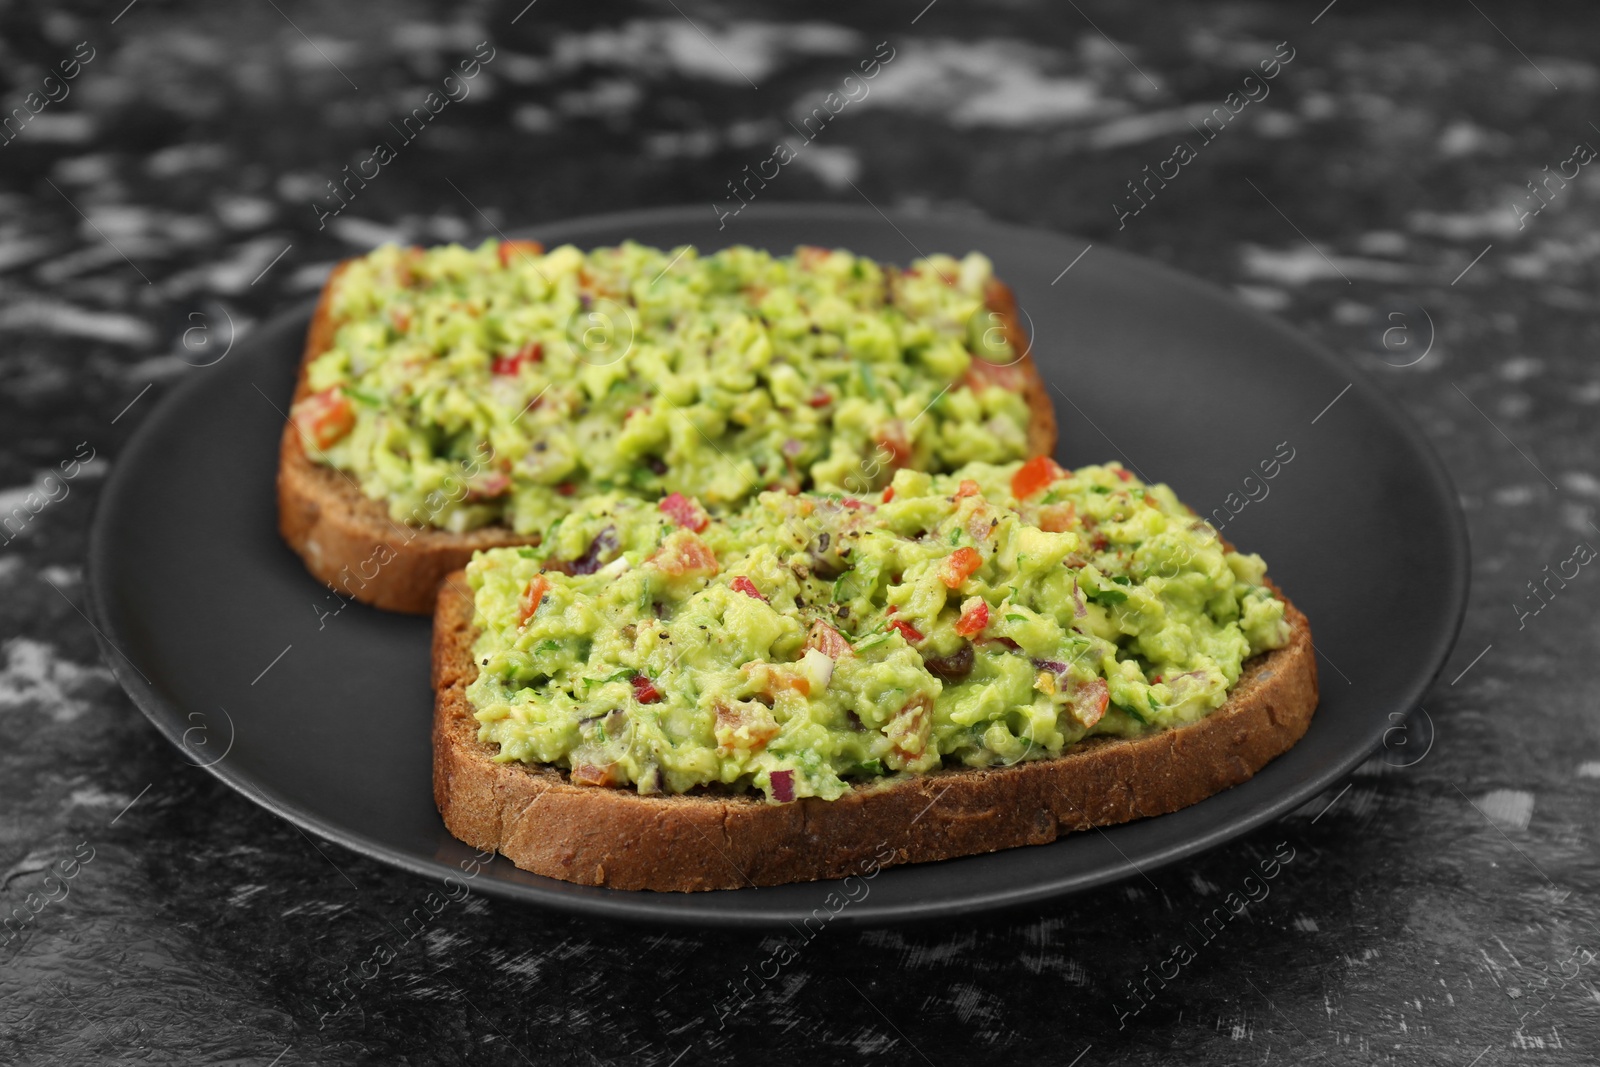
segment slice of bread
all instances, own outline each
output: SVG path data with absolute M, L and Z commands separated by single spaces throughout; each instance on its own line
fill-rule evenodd
M 293 422 L 286 422 L 281 440 L 277 482 L 280 534 L 305 562 L 310 572 L 337 592 L 383 609 L 423 615 L 433 611 L 436 591 L 445 575 L 464 566 L 476 550 L 502 546 L 539 543 L 538 534 L 522 535 L 501 524 L 461 533 L 407 525 L 391 519 L 386 503 L 367 497 L 352 476 L 312 459 Z M 1057 437 L 1053 404 L 1031 356 L 1031 340 L 1018 319 L 1014 296 L 1007 285 L 992 281 L 986 299 L 1013 350 L 1023 354 L 1016 364 L 993 370 L 988 379 L 1022 391 L 1030 411 L 1027 441 L 1028 455 L 1053 453 Z M 333 284 L 348 263 L 340 263 L 329 276 L 311 322 L 294 401 L 310 393 L 305 372 L 311 361 L 331 347 L 337 326 L 331 311 Z
M 1059 834 L 1172 812 L 1246 780 L 1304 735 L 1318 701 L 1318 679 L 1308 620 L 1288 603 L 1289 644 L 1248 661 L 1226 704 L 1195 724 L 1135 739 L 1089 738 L 1055 758 L 986 769 L 954 769 L 860 786 L 835 801 L 807 798 L 781 805 L 734 794 L 642 795 L 628 789 L 575 785 L 560 768 L 496 761 L 497 747 L 482 743 L 466 690 L 477 675 L 473 602 L 463 575 L 456 574 L 440 588 L 433 639 L 433 681 L 436 697 L 433 737 L 435 798 L 449 832 L 477 849 L 498 851 L 522 869 L 566 881 L 624 889 L 695 891 L 838 878 L 859 872 L 870 857 L 882 866 L 931 861 L 1053 841 Z

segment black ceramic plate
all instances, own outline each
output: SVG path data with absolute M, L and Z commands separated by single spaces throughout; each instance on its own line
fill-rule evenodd
M 1225 525 L 1225 537 L 1269 560 L 1272 575 L 1313 621 L 1323 698 L 1306 738 L 1250 781 L 1178 813 L 1002 853 L 885 870 L 835 921 L 852 924 L 950 915 L 1047 898 L 1124 878 L 1193 855 L 1293 811 L 1359 763 L 1421 698 L 1450 651 L 1464 607 L 1469 570 L 1465 526 L 1444 468 L 1407 418 L 1336 358 L 1214 288 L 1137 258 L 1062 236 L 973 220 L 881 215 L 871 207 L 752 205 L 720 231 L 706 206 L 615 215 L 540 227 L 523 236 L 590 247 L 630 238 L 658 246 L 746 243 L 786 252 L 801 243 L 843 247 L 901 264 L 923 252 L 983 250 L 1014 289 L 1035 337 L 1033 354 L 1052 391 L 1062 429 L 1057 458 L 1069 466 L 1118 458 Z M 117 462 L 96 514 L 90 552 L 92 600 L 111 668 L 142 710 L 189 758 L 278 815 L 361 853 L 433 878 L 451 874 L 471 851 L 448 835 L 433 804 L 430 781 L 429 620 L 338 604 L 276 535 L 274 480 L 279 436 L 311 309 L 307 304 L 259 328 L 216 365 L 194 371 L 145 421 Z M 820 907 L 833 882 L 690 894 L 627 892 L 571 885 L 526 873 L 497 858 L 472 883 L 495 895 L 597 915 L 700 924 L 753 925 L 800 919 Z

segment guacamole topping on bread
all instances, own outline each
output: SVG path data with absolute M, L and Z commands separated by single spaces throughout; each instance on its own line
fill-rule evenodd
M 931 256 L 902 271 L 844 251 L 804 248 L 787 257 L 739 246 L 703 256 L 690 246 L 665 251 L 632 243 L 585 252 L 567 245 L 544 252 L 532 243 L 488 241 L 476 248 L 386 246 L 348 264 L 329 284 L 333 345 L 308 363 L 305 391 L 291 415 L 310 458 L 348 473 L 368 497 L 386 502 L 393 519 L 462 532 L 496 522 L 532 536 L 597 493 L 622 492 L 653 501 L 678 492 L 719 513 L 770 489 L 866 492 L 881 489 L 897 467 L 944 471 L 975 461 L 998 463 L 1023 458 L 1030 411 L 1018 388 L 1017 354 L 985 305 L 993 270 L 984 256 Z
M 701 502 L 676 492 L 655 503 L 615 491 L 581 498 L 539 547 L 479 552 L 465 572 L 475 600 L 477 677 L 468 690 L 482 741 L 498 745 L 497 759 L 565 767 L 575 783 L 677 794 L 701 787 L 759 791 L 775 803 L 807 796 L 835 799 L 857 782 L 957 765 L 987 767 L 1049 757 L 1089 735 L 1134 737 L 1195 722 L 1224 704 L 1245 660 L 1289 640 L 1283 603 L 1265 583 L 1263 560 L 1231 550 L 1164 485 L 1146 485 L 1116 463 L 1068 472 L 1042 456 L 1024 463 L 975 463 L 943 476 L 900 469 L 885 490 L 868 494 L 765 492 L 727 516 L 711 517 Z

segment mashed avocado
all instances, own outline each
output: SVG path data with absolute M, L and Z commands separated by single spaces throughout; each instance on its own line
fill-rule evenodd
M 987 766 L 1052 756 L 1089 734 L 1135 736 L 1197 721 L 1225 702 L 1246 658 L 1288 641 L 1283 603 L 1265 586 L 1263 560 L 1231 551 L 1163 485 L 1146 486 L 1115 464 L 1065 472 L 1041 457 L 1024 464 L 974 464 L 947 476 L 900 470 L 882 495 L 766 493 L 724 519 L 711 519 L 695 501 L 675 494 L 655 505 L 615 492 L 580 500 L 540 547 L 480 552 L 466 570 L 477 608 L 479 676 L 469 689 L 483 741 L 499 745 L 498 759 L 560 765 L 579 783 L 635 787 L 640 793 L 681 792 L 708 785 L 763 791 L 769 799 L 838 798 L 854 781 L 957 764 Z
M 881 488 L 897 467 L 946 471 L 971 461 L 1003 462 L 1024 457 L 1028 410 L 1016 387 L 1015 355 L 984 304 L 992 266 L 982 255 L 928 257 L 904 272 L 843 251 L 805 248 L 786 258 L 741 246 L 702 256 L 689 246 L 666 251 L 632 244 L 583 252 L 569 245 L 543 253 L 525 242 L 487 242 L 475 249 L 383 247 L 350 264 L 331 286 L 332 346 L 308 366 L 310 395 L 293 412 L 313 459 L 351 473 L 368 496 L 388 502 L 394 519 L 462 532 L 494 521 L 537 534 L 592 492 L 622 491 L 653 500 L 678 491 L 717 511 L 735 506 L 764 489 L 866 491 Z

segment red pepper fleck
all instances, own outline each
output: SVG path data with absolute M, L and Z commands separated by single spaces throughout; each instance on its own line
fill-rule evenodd
M 569 497 L 575 494 L 577 486 L 573 483 L 567 482 L 562 482 L 555 487 L 559 495 Z
M 982 555 L 971 547 L 962 547 L 957 549 L 946 558 L 939 570 L 941 579 L 948 588 L 955 589 L 983 565 Z
M 319 450 L 331 447 L 350 433 L 357 421 L 353 405 L 337 386 L 304 398 L 292 407 L 292 420 L 302 435 L 308 436 Z
M 500 376 L 515 376 L 525 364 L 542 362 L 542 342 L 535 341 L 528 344 L 511 356 L 495 358 L 490 366 L 492 374 Z
M 885 503 L 891 502 L 894 498 L 895 492 L 893 486 L 889 486 L 884 491 L 882 498 L 882 502 Z
M 989 611 L 987 603 L 981 600 L 970 609 L 962 611 L 954 628 L 958 634 L 969 637 L 980 633 L 987 627 L 989 620 Z
M 1012 478 L 1012 493 L 1020 500 L 1034 495 L 1062 476 L 1064 472 L 1050 457 L 1041 455 L 1027 461 L 1015 473 Z
M 1130 481 L 1132 476 L 1130 472 L 1124 468 L 1118 467 L 1114 469 L 1115 474 L 1124 482 Z
M 828 406 L 832 403 L 832 397 L 827 393 L 819 389 L 811 396 L 807 402 L 812 408 L 820 408 Z
M 748 577 L 742 575 L 735 577 L 731 582 L 729 587 L 735 591 L 740 592 L 763 602 L 767 602 L 768 598 L 762 595 Z
M 910 624 L 902 620 L 896 620 L 890 623 L 890 628 L 899 631 L 908 642 L 921 642 L 925 636 L 917 630 Z
M 508 268 L 516 256 L 523 254 L 537 255 L 543 252 L 542 244 L 534 241 L 520 240 L 507 240 L 501 242 L 497 250 L 498 259 L 503 268 Z
M 703 531 L 709 523 L 709 518 L 698 503 L 678 492 L 674 492 L 661 500 L 658 506 L 659 510 L 673 520 L 676 525 L 698 532 Z
M 550 587 L 550 581 L 542 575 L 538 575 L 530 581 L 523 594 L 519 619 L 519 625 L 524 624 L 536 613 L 544 595 Z

